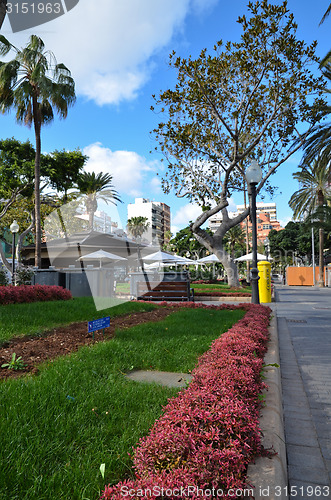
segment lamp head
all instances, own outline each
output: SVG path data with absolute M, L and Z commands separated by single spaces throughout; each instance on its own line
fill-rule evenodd
M 10 226 L 10 231 L 13 233 L 18 233 L 19 229 L 19 226 L 16 220 L 14 220 L 12 224 Z
M 246 172 L 245 176 L 248 184 L 258 184 L 262 178 L 262 172 L 261 168 L 256 160 L 252 160 L 250 165 L 246 171 Z

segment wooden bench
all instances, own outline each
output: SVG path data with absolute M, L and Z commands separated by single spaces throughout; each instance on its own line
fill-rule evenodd
M 144 300 L 173 301 L 177 300 L 186 301 L 194 301 L 194 290 L 190 288 L 190 281 L 170 281 L 154 282 L 152 281 L 147 284 L 145 281 L 137 283 L 137 300 Z

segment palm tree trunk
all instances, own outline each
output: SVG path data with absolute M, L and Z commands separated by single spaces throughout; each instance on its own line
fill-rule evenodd
M 319 228 L 319 279 L 318 286 L 320 287 L 324 287 L 324 251 L 323 253 L 324 247 L 324 230 L 323 228 Z
M 322 227 L 322 223 L 323 221 L 321 219 L 320 224 L 321 222 L 321 226 L 319 229 L 319 279 L 318 286 L 320 287 L 324 287 L 324 228 Z M 318 203 L 319 207 L 323 207 L 324 203 L 324 196 L 320 190 L 318 193 Z
M 38 106 L 37 99 L 33 96 L 33 107 L 34 125 L 36 146 L 35 161 L 35 187 L 34 191 L 35 197 L 35 266 L 39 268 L 41 267 L 41 222 L 40 199 L 40 168 L 41 146 L 41 128 L 38 111 Z

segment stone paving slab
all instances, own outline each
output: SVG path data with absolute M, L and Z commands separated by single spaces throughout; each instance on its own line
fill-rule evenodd
M 321 289 L 310 287 L 295 287 L 281 286 L 276 288 L 276 311 L 278 322 L 284 417 L 290 499 L 305 500 L 309 498 L 331 498 L 331 289 Z
M 188 383 L 192 380 L 192 376 L 188 374 L 182 373 L 151 371 L 138 370 L 130 372 L 126 375 L 128 379 L 139 382 L 154 383 L 160 384 L 169 387 L 176 387 L 180 388 L 182 387 L 186 387 Z

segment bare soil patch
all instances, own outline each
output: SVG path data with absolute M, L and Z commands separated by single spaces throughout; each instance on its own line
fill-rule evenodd
M 110 327 L 105 329 L 104 338 L 102 332 L 103 331 L 95 332 L 93 341 L 93 334 L 88 332 L 87 321 L 77 323 L 73 323 L 64 327 L 57 327 L 42 334 L 37 336 L 16 337 L 2 345 L 0 348 L 0 366 L 11 361 L 13 352 L 17 357 L 21 356 L 23 361 L 27 366 L 22 370 L 17 370 L 4 368 L 0 368 L 0 379 L 12 378 L 21 376 L 27 373 L 38 374 L 38 365 L 42 362 L 53 359 L 61 355 L 65 355 L 78 350 L 80 346 L 102 341 L 107 341 L 115 336 L 115 330 L 127 328 L 143 323 L 160 321 L 174 311 L 174 308 L 165 306 L 152 311 L 133 313 L 119 317 L 111 318 L 111 322 Z

